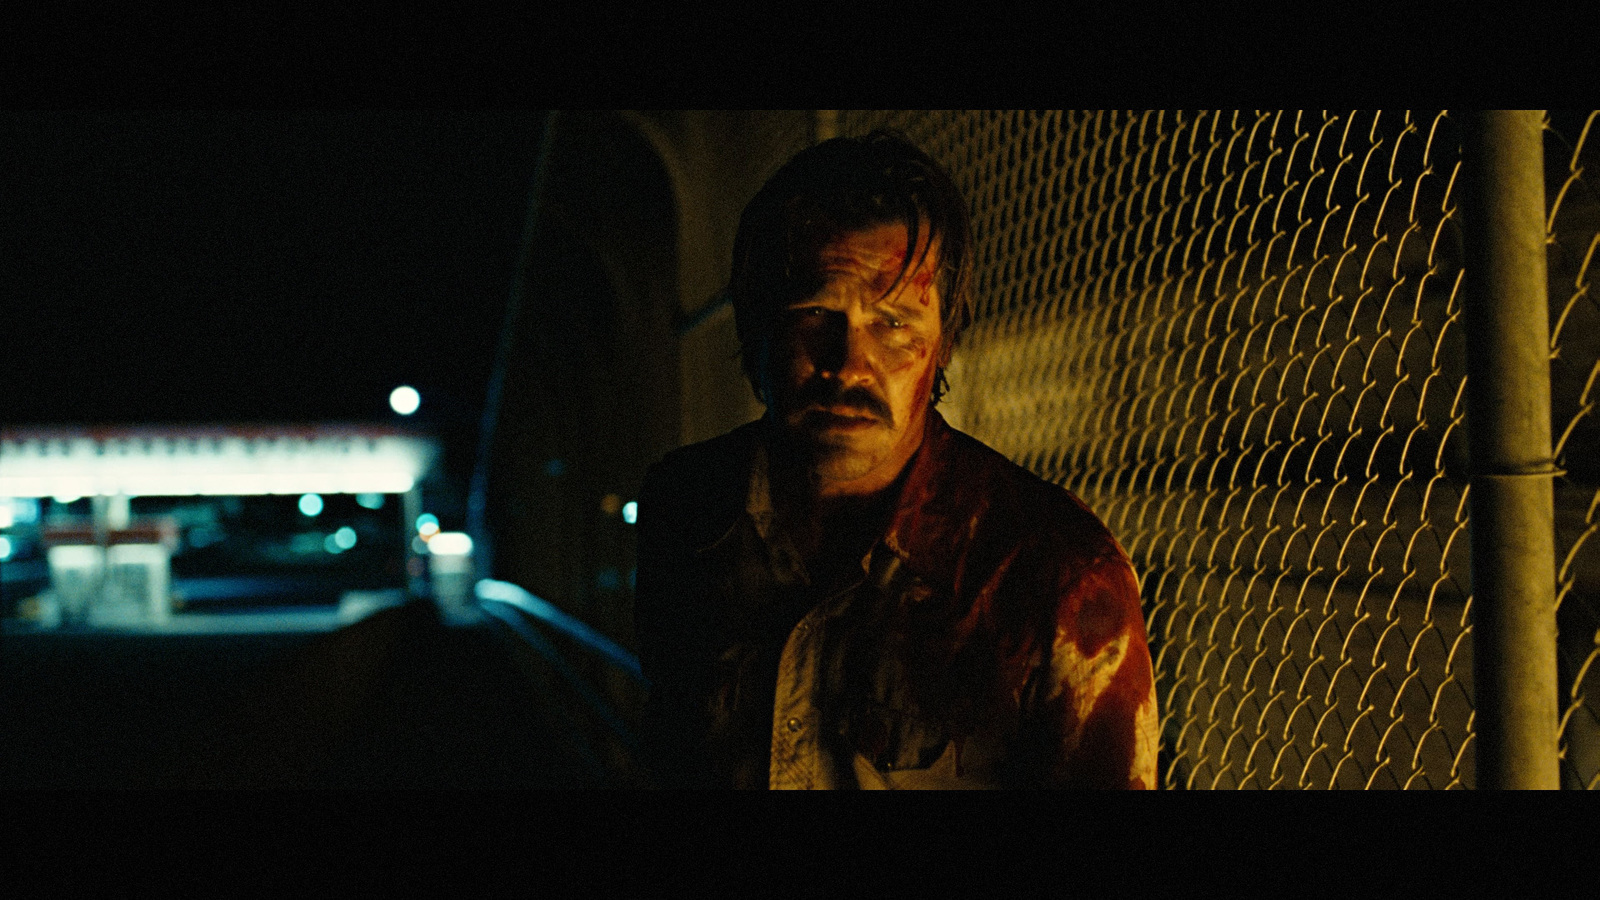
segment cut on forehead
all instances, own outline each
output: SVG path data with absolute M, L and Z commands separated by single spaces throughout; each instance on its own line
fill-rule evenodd
M 887 222 L 839 233 L 826 240 L 814 255 L 817 274 L 850 273 L 871 281 L 887 294 L 903 282 L 926 288 L 934 282 L 939 266 L 939 242 L 924 219 L 915 233 L 903 222 Z
M 914 262 L 926 264 L 930 248 L 929 233 L 925 222 L 919 230 L 913 247 L 911 231 L 905 223 L 889 222 L 856 229 L 843 230 L 826 239 L 818 250 L 819 261 L 823 264 L 838 262 L 900 268 L 905 267 L 908 253 Z

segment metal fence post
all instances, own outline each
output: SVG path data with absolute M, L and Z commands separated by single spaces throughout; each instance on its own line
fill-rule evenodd
M 1471 531 L 1477 786 L 1490 789 L 1559 788 L 1553 488 L 1552 479 L 1550 365 L 1542 132 L 1543 110 L 1468 112 L 1463 128 L 1463 230 L 1467 255 L 1465 309 L 1471 477 Z

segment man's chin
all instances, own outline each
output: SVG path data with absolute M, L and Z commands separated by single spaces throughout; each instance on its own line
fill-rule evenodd
M 807 428 L 792 428 L 791 433 L 795 439 L 791 445 L 805 460 L 805 466 L 827 481 L 848 480 L 869 471 L 877 458 L 877 435 L 871 433 L 872 429 Z
M 866 475 L 871 472 L 876 461 L 876 456 L 846 447 L 824 445 L 817 448 L 812 455 L 810 468 L 814 478 L 821 483 L 841 483 L 853 481 Z
M 814 454 L 829 455 L 870 453 L 882 440 L 882 424 L 874 420 L 833 420 L 821 421 L 808 419 L 791 428 L 799 445 L 810 449 Z

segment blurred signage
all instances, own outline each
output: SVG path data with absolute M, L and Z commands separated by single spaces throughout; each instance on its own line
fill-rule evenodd
M 386 494 L 408 492 L 438 456 L 435 441 L 396 429 L 373 426 L 242 427 L 215 426 L 112 429 L 7 429 L 0 432 L 0 497 L 151 496 L 305 494 Z

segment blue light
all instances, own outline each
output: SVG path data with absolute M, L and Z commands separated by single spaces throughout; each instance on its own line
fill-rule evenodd
M 31 523 L 38 520 L 40 507 L 38 499 L 34 498 L 17 498 L 13 499 L 15 523 Z
M 437 517 L 430 513 L 424 513 L 417 518 L 415 527 L 419 534 L 428 535 L 435 533 L 439 530 L 439 523 Z
M 9 538 L 4 536 L 0 536 L 0 561 L 9 559 L 13 551 L 13 546 Z
M 357 503 L 364 508 L 371 510 L 377 510 L 383 507 L 385 500 L 384 495 L 379 493 L 359 493 L 356 498 Z
M 347 526 L 338 529 L 332 536 L 333 542 L 342 550 L 348 550 L 354 547 L 357 542 L 357 535 L 354 529 Z
M 637 502 L 630 501 L 623 505 L 621 512 L 623 521 L 628 524 L 635 524 L 637 519 Z
M 320 495 L 315 493 L 306 493 L 300 497 L 298 506 L 301 513 L 308 517 L 315 517 L 323 511 L 324 503 Z

